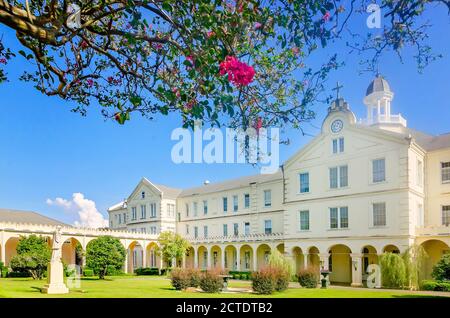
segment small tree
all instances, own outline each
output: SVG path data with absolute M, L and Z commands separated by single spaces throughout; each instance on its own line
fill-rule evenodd
M 158 252 L 162 257 L 166 264 L 171 264 L 173 259 L 182 258 L 186 254 L 187 250 L 190 246 L 190 243 L 178 234 L 176 234 L 170 231 L 164 231 L 166 232 L 161 232 L 158 238 L 159 245 Z M 172 266 L 176 266 L 176 264 L 172 264 Z
M 290 279 L 294 274 L 294 266 L 293 261 L 282 254 L 276 249 L 270 253 L 268 261 L 269 266 L 272 267 L 282 270 L 288 274 L 289 274 Z
M 49 263 L 51 255 L 51 250 L 45 238 L 35 235 L 31 235 L 27 237 L 21 237 L 16 248 L 17 255 L 12 258 L 10 262 L 10 265 L 13 271 L 22 272 L 29 272 L 34 279 L 42 279 Z
M 105 275 L 106 275 L 108 266 L 112 266 L 118 270 L 121 269 L 125 261 L 126 251 L 118 239 L 108 236 L 102 236 L 95 239 L 87 245 L 86 254 L 86 265 L 93 270 L 95 274 L 99 276 L 100 279 L 104 279 Z
M 450 254 L 446 254 L 442 256 L 442 257 L 434 266 L 432 272 L 432 276 L 434 279 L 439 281 L 450 280 Z
M 384 253 L 380 259 L 381 270 L 382 282 L 382 286 L 390 288 L 401 288 L 405 286 L 407 281 L 407 275 L 405 263 L 403 259 L 399 254 L 393 253 Z
M 406 281 L 410 288 L 415 290 L 419 289 L 420 281 L 420 276 L 422 272 L 425 261 L 428 256 L 425 250 L 422 246 L 417 245 L 413 245 L 404 252 L 402 256 L 405 264 L 406 276 Z

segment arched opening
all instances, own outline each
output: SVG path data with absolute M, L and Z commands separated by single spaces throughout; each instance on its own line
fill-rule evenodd
M 83 264 L 83 256 L 84 252 L 82 248 L 81 243 L 76 239 L 72 237 L 67 239 L 66 239 L 62 246 L 61 250 L 62 256 L 62 262 L 67 265 L 75 265 L 82 266 Z
M 279 252 L 284 255 L 285 251 L 285 247 L 284 243 L 280 243 L 282 244 L 278 244 L 276 247 Z
M 219 246 L 215 245 L 211 248 L 211 256 L 210 254 L 211 260 L 210 259 L 211 265 L 211 267 L 214 268 L 220 268 L 222 267 L 221 260 L 222 254 L 221 249 Z
M 154 242 L 152 242 L 148 244 L 146 248 L 146 266 L 152 268 L 160 268 L 160 256 L 158 255 L 157 248 L 158 247 L 156 243 Z
M 134 241 L 129 245 L 128 250 L 128 271 L 129 273 L 133 273 L 135 269 L 144 267 L 143 266 L 143 249 L 139 242 L 135 241 Z
M 352 280 L 352 269 L 351 267 L 352 263 L 350 253 L 351 255 L 351 249 L 345 245 L 340 244 L 332 246 L 329 250 L 329 266 L 328 268 L 330 272 L 330 282 L 336 284 L 351 284 Z
M 361 251 L 362 255 L 362 276 L 363 284 L 366 285 L 367 279 L 367 277 L 371 274 L 368 271 L 369 265 L 375 264 L 379 264 L 377 251 L 376 248 L 370 245 L 368 245 L 363 247 Z
M 442 257 L 445 253 L 450 253 L 450 248 L 444 241 L 432 239 L 424 242 L 421 245 L 424 249 L 428 256 L 424 259 L 422 279 L 431 279 L 432 270 L 434 266 Z
M 198 264 L 199 268 L 206 269 L 208 268 L 208 251 L 206 247 L 204 246 L 200 246 L 197 251 L 198 251 L 197 254 Z
M 240 249 L 240 267 L 241 271 L 246 271 L 255 270 L 257 269 L 253 269 L 253 258 L 254 256 L 252 247 L 246 244 L 247 245 L 243 245 Z
M 268 265 L 269 261 L 269 257 L 271 252 L 271 248 L 269 245 L 265 244 L 260 244 L 262 245 L 259 245 L 256 251 L 257 259 L 257 269 L 260 269 Z
M 195 266 L 195 250 L 192 246 L 188 248 L 186 252 L 185 267 L 188 268 L 194 268 Z
M 400 249 L 396 246 L 391 244 L 386 246 L 383 249 L 383 253 L 391 253 L 400 254 Z
M 319 250 L 317 247 L 313 246 L 314 247 L 310 247 L 308 250 L 307 260 L 308 268 L 312 268 L 318 271 L 319 273 L 320 269 L 320 263 Z
M 20 238 L 18 237 L 12 237 L 8 239 L 5 244 L 5 265 L 8 266 L 9 266 L 12 257 L 13 257 L 18 254 L 16 249 Z
M 295 273 L 298 273 L 302 268 L 303 270 L 305 265 L 304 256 L 302 250 L 300 247 L 295 247 L 292 249 L 292 253 L 294 262 L 295 269 Z
M 225 255 L 224 254 L 225 260 L 225 269 L 232 270 L 236 270 L 237 268 L 237 250 L 234 246 L 230 245 L 229 245 L 225 247 L 224 251 Z

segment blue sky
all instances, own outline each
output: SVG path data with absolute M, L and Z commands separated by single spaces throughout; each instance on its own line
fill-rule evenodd
M 154 122 L 136 116 L 124 126 L 105 120 L 94 107 L 85 118 L 70 111 L 70 105 L 60 99 L 47 97 L 38 92 L 29 85 L 16 79 L 24 69 L 29 69 L 29 65 L 20 56 L 7 66 L 10 82 L 0 85 L 0 207 L 36 211 L 72 224 L 78 217 L 76 213 L 66 211 L 60 207 L 47 205 L 46 200 L 58 197 L 71 199 L 73 193 L 82 192 L 86 198 L 95 201 L 97 209 L 105 216 L 108 207 L 124 198 L 132 191 L 139 180 L 144 176 L 155 182 L 181 188 L 201 185 L 204 180 L 218 181 L 239 176 L 258 173 L 259 169 L 243 164 L 185 164 L 177 165 L 171 162 L 170 151 L 175 142 L 170 140 L 171 131 L 181 124 L 176 116 L 158 117 Z M 449 79 L 450 65 L 449 17 L 441 7 L 441 12 L 435 10 L 428 16 L 434 25 L 429 40 L 435 51 L 442 53 L 444 57 L 431 65 L 422 74 L 418 73 L 415 63 L 407 51 L 403 65 L 394 54 L 387 54 L 380 65 L 380 71 L 388 80 L 395 93 L 392 109 L 393 113 L 401 113 L 408 121 L 409 127 L 435 134 L 450 132 L 450 83 Z M 340 50 L 347 66 L 334 73 L 329 82 L 329 90 L 337 80 L 344 84 L 343 95 L 358 118 L 365 117 L 365 108 L 362 101 L 366 89 L 374 74 L 360 75 L 358 71 L 358 56 L 347 54 L 347 49 Z M 282 145 L 279 151 L 282 163 L 312 138 L 303 136 L 297 130 L 291 130 L 287 132 L 291 142 L 289 146 Z M 305 131 L 316 135 L 326 112 L 326 105 L 316 105 L 317 119 L 304 126 Z M 15 50 L 18 46 L 13 33 L 0 25 L 0 36 L 4 35 L 4 42 Z M 324 51 L 324 57 L 332 51 Z

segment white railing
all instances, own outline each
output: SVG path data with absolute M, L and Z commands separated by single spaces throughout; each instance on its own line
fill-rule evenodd
M 406 119 L 405 119 L 399 114 L 397 115 L 393 115 L 387 116 L 384 115 L 371 118 L 361 119 L 360 118 L 359 123 L 364 125 L 383 124 L 400 124 L 406 127 L 407 123 Z
M 157 239 L 157 235 L 153 234 L 148 234 L 129 231 L 119 230 L 114 230 L 106 228 L 102 229 L 90 228 L 75 227 L 65 226 L 61 226 L 61 234 L 66 235 L 93 236 L 102 236 L 107 235 L 115 237 L 124 238 L 155 240 Z M 1 222 L 0 222 L 0 231 L 12 232 L 31 233 L 39 233 L 50 234 L 54 233 L 58 225 L 33 224 L 31 223 Z
M 206 243 L 210 243 L 217 242 L 222 243 L 235 242 L 233 243 L 242 242 L 248 242 L 271 241 L 280 240 L 284 239 L 284 233 L 275 233 L 267 234 L 261 233 L 263 234 L 255 234 L 241 235 L 233 236 L 235 235 L 225 236 L 221 236 L 199 237 L 196 238 L 191 236 L 185 237 L 187 240 L 193 244 Z
M 449 236 L 450 234 L 450 226 L 441 225 L 439 226 L 433 226 L 417 227 L 415 231 L 416 236 Z

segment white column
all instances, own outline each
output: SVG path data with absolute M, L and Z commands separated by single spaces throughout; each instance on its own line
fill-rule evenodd
M 241 268 L 240 263 L 240 250 L 241 246 L 237 245 L 239 246 L 235 246 L 236 250 L 236 257 L 235 261 L 234 258 L 233 257 L 233 262 L 234 260 L 236 264 L 236 269 L 234 270 L 239 271 L 240 271 Z
M 143 248 L 142 251 L 142 266 L 143 268 L 147 267 L 147 253 L 146 248 Z
M 128 260 L 129 256 L 128 258 L 129 251 L 127 250 L 126 250 L 125 257 L 124 272 L 124 273 L 128 273 Z
M 223 248 L 221 248 L 221 268 L 224 269 L 225 269 L 225 249 Z
M 352 281 L 351 286 L 354 287 L 361 287 L 362 285 L 362 254 L 352 254 L 354 253 L 350 254 L 352 263 Z
M 207 248 L 207 269 L 210 269 L 211 267 L 211 247 L 209 248 Z
M 305 253 L 303 255 L 304 269 L 307 269 L 308 267 L 308 255 L 309 254 Z
M 257 248 L 253 248 L 252 246 L 252 250 L 253 266 L 252 270 L 255 271 L 259 270 L 257 268 Z
M 197 250 L 194 246 L 193 248 L 194 252 L 194 268 L 198 269 L 199 268 L 198 259 L 198 248 Z
M 1 236 L 1 242 L 0 240 L 1 246 L 0 245 L 1 251 L 0 249 L 1 256 L 1 261 L 6 267 L 6 249 L 5 245 L 6 243 L 3 236 L 4 235 L 2 231 Z

